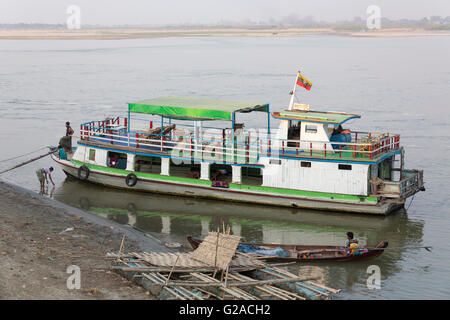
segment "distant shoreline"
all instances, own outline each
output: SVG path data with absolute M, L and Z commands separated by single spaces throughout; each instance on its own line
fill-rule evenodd
M 307 36 L 311 35 L 318 36 L 322 35 L 329 36 L 356 37 L 397 37 L 450 36 L 450 30 L 430 30 L 410 28 L 389 28 L 377 30 L 364 31 L 340 30 L 329 28 L 304 28 L 292 27 L 248 28 L 239 28 L 235 27 L 231 28 L 214 28 L 209 28 L 104 28 L 93 28 L 76 30 L 72 30 L 60 28 L 48 29 L 10 29 L 0 28 L 0 40 L 110 40 L 133 39 L 163 38 L 172 37 L 290 37 Z

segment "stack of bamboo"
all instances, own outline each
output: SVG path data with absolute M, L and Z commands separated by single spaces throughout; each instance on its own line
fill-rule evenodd
M 126 278 L 139 284 L 161 299 L 201 300 L 210 299 L 228 299 L 251 300 L 268 299 L 299 300 L 323 298 L 329 299 L 331 295 L 340 291 L 311 282 L 317 278 L 310 277 L 300 277 L 285 270 L 274 264 L 269 265 L 248 255 L 236 252 L 240 237 L 232 236 L 228 229 L 225 233 L 211 232 L 198 248 L 192 253 L 138 253 L 134 252 L 123 254 L 123 240 L 118 253 L 108 253 L 107 257 L 113 259 L 111 268 Z

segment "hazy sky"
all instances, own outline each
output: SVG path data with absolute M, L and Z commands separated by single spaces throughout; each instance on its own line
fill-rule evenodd
M 338 20 L 351 19 L 356 16 L 367 17 L 366 10 L 369 5 L 378 5 L 381 9 L 382 16 L 393 19 L 406 18 L 417 19 L 433 15 L 450 16 L 450 0 L 220 0 L 75 0 L 0 0 L 0 23 L 65 23 L 68 16 L 66 10 L 69 5 L 78 5 L 81 9 L 81 23 L 107 25 L 134 24 L 163 25 L 184 23 L 195 24 L 214 24 L 222 21 L 233 22 L 242 22 L 246 20 L 257 22 L 272 19 L 276 20 L 292 14 L 302 17 L 311 15 L 320 20 L 332 22 Z

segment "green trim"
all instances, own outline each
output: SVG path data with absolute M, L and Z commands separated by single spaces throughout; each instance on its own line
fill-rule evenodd
M 129 112 L 160 115 L 166 117 L 183 120 L 232 120 L 232 114 L 235 112 L 248 112 L 255 111 L 268 112 L 268 104 L 248 102 L 228 101 L 220 101 L 209 99 L 188 98 L 174 97 L 165 97 L 140 101 L 129 104 Z
M 258 186 L 243 185 L 230 183 L 229 188 L 230 190 L 239 191 L 249 191 L 258 194 L 265 194 L 269 193 L 273 195 L 296 196 L 312 200 L 321 200 L 352 203 L 357 204 L 363 202 L 369 204 L 377 204 L 378 200 L 377 197 L 348 195 L 333 193 L 329 193 L 310 191 Z M 108 173 L 121 175 L 125 177 L 130 173 L 134 173 L 139 178 L 149 179 L 177 183 L 181 183 L 193 185 L 200 185 L 206 187 L 211 187 L 211 181 L 181 177 L 165 176 L 157 174 L 137 172 L 130 171 L 96 165 L 81 162 L 76 160 L 72 160 L 73 163 L 78 166 L 85 165 L 89 168 Z
M 286 111 L 272 112 L 272 116 L 278 119 L 302 121 L 321 123 L 341 124 L 351 119 L 359 118 L 362 116 L 355 114 L 336 113 L 330 112 L 307 111 L 297 110 L 284 110 Z

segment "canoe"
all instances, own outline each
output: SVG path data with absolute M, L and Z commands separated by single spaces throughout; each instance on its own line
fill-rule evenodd
M 341 246 L 298 245 L 272 244 L 248 243 L 240 243 L 238 247 L 239 252 L 251 254 L 259 258 L 263 258 L 267 260 L 276 261 L 312 261 L 353 261 L 371 259 L 375 258 L 382 254 L 388 245 L 388 241 L 382 241 L 375 246 L 362 247 L 354 250 Z M 188 236 L 187 239 L 191 246 L 196 249 L 202 241 L 191 236 Z

